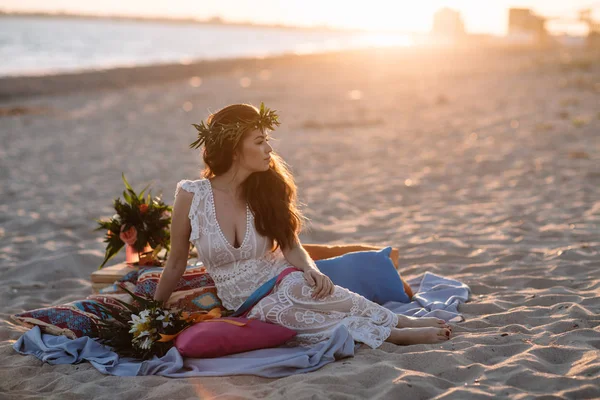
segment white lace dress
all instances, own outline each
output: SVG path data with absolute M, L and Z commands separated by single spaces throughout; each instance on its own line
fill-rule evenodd
M 182 189 L 194 194 L 189 214 L 191 226 L 190 242 L 195 245 L 200 259 L 215 282 L 219 297 L 226 309 L 235 310 L 262 284 L 292 265 L 288 263 L 280 249 L 270 252 L 268 239 L 257 232 L 254 223 L 254 217 L 247 204 L 246 209 L 247 219 L 245 236 L 239 248 L 233 247 L 226 239 L 217 223 L 212 186 L 208 179 L 183 180 L 178 183 L 175 195 Z M 342 287 L 336 286 L 333 294 L 321 299 L 312 299 L 313 289 L 306 282 L 302 272 L 298 271 L 286 276 L 270 295 L 266 296 L 252 308 L 247 317 L 285 326 L 297 332 L 294 344 L 311 344 L 326 340 L 340 323 L 345 325 L 354 339 L 373 348 L 379 347 L 398 323 L 398 317 L 393 312 Z

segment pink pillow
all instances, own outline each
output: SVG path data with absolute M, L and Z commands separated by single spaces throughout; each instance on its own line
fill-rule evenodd
M 247 323 L 243 326 L 238 326 L 226 322 L 206 321 L 195 324 L 178 335 L 175 340 L 175 346 L 182 356 L 198 358 L 212 358 L 259 349 L 279 346 L 295 336 L 296 332 L 288 328 L 254 319 L 235 317 L 226 317 L 220 319 Z

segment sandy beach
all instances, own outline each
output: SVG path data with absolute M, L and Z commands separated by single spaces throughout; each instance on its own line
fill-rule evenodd
M 0 79 L 0 172 L 2 179 L 0 217 L 0 399 L 121 399 L 210 398 L 437 399 L 532 398 L 579 399 L 600 398 L 600 56 L 578 50 L 475 49 L 449 50 L 387 49 L 115 70 L 49 77 Z M 293 169 L 305 215 L 312 221 L 302 238 L 305 243 L 365 243 L 398 247 L 401 275 L 410 280 L 428 271 L 462 281 L 472 288 L 472 300 L 459 308 L 467 321 L 453 325 L 454 338 L 440 345 L 397 346 L 387 343 L 375 350 L 361 348 L 355 357 L 332 363 L 315 372 L 278 379 L 249 376 L 184 379 L 104 376 L 89 364 L 53 366 L 15 352 L 11 346 L 27 328 L 15 324 L 8 316 L 22 311 L 74 301 L 91 294 L 90 275 L 103 260 L 104 244 L 93 219 L 113 215 L 112 200 L 122 192 L 121 171 L 136 189 L 148 184 L 171 205 L 177 181 L 198 178 L 202 163 L 199 152 L 188 148 L 196 132 L 191 125 L 231 102 L 261 103 L 279 111 L 282 124 L 271 143 Z M 114 261 L 124 260 L 124 251 Z

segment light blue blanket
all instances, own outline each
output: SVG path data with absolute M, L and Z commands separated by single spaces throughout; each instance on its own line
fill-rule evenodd
M 336 360 L 353 356 L 357 347 L 344 326 L 339 326 L 328 340 L 310 347 L 282 347 L 258 350 L 212 359 L 183 358 L 174 346 L 165 356 L 145 361 L 140 361 L 129 358 L 121 358 L 109 348 L 88 337 L 83 337 L 73 340 L 65 337 L 45 334 L 36 326 L 21 336 L 13 346 L 16 351 L 26 355 L 30 354 L 49 364 L 72 364 L 88 361 L 102 373 L 121 376 L 152 375 L 160 375 L 174 378 L 200 376 L 251 375 L 274 378 L 313 371 Z M 458 311 L 458 304 L 468 301 L 470 290 L 468 286 L 458 281 L 426 272 L 420 277 L 408 282 L 413 287 L 420 287 L 410 303 L 387 302 L 384 306 L 399 314 L 411 316 L 433 316 L 452 322 L 465 320 Z

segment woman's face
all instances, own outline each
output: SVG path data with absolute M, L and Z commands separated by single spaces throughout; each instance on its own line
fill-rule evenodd
M 270 154 L 273 150 L 269 143 L 268 135 L 257 129 L 247 132 L 244 136 L 239 147 L 238 158 L 239 166 L 253 172 L 265 171 L 269 169 L 270 165 Z

